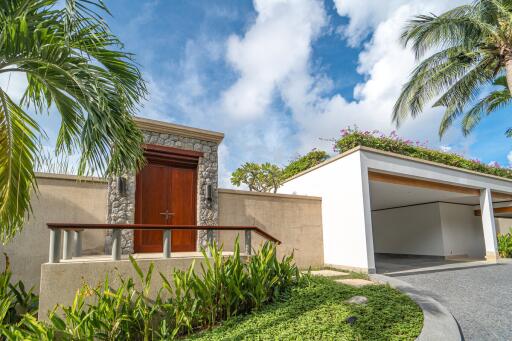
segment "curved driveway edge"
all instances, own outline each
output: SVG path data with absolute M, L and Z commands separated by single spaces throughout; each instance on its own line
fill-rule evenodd
M 392 287 L 397 289 L 406 294 L 418 304 L 423 311 L 424 317 L 424 322 L 422 330 L 417 340 L 422 341 L 436 341 L 440 340 L 447 341 L 459 341 L 464 340 L 457 323 L 455 319 L 449 311 L 443 305 L 423 291 L 415 288 L 409 284 L 398 279 L 378 274 L 372 274 L 368 276 L 374 281 L 379 283 L 388 284 Z

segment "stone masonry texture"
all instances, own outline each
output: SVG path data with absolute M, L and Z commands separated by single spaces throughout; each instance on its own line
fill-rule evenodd
M 150 144 L 166 146 L 187 150 L 199 151 L 205 153 L 199 160 L 198 168 L 197 199 L 197 221 L 198 225 L 218 225 L 218 147 L 217 143 L 198 139 L 163 133 L 147 131 L 143 131 L 145 143 Z M 121 196 L 117 188 L 117 182 L 115 178 L 109 179 L 108 190 L 108 200 L 107 223 L 114 224 L 129 224 L 134 223 L 135 205 L 135 175 L 131 174 L 127 174 L 124 176 L 127 180 L 127 190 L 126 195 Z M 123 230 L 121 246 L 123 254 L 134 253 L 133 236 L 133 230 Z M 198 231 L 198 249 L 206 244 L 206 231 Z M 111 248 L 111 231 L 108 231 L 105 243 L 105 252 L 110 254 Z M 206 198 L 206 185 L 212 184 L 212 201 L 208 202 Z

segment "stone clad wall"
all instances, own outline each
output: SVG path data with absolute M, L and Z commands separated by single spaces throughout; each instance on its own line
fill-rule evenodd
M 143 130 L 144 138 L 144 143 L 172 147 L 188 150 L 203 152 L 205 154 L 199 160 L 198 168 L 197 209 L 197 225 L 218 225 L 218 219 L 218 146 L 216 142 L 207 141 L 193 138 L 163 133 L 147 131 Z M 126 196 L 120 196 L 117 190 L 117 183 L 114 179 L 110 179 L 108 187 L 108 207 L 107 222 L 112 224 L 117 223 L 119 224 L 134 223 L 135 203 L 135 175 L 126 175 L 128 187 Z M 133 253 L 133 231 L 129 230 L 123 230 L 121 246 L 123 253 Z M 206 184 L 212 184 L 212 200 L 210 204 L 206 198 Z M 205 231 L 199 231 L 198 236 L 198 244 L 203 246 L 206 240 L 206 235 Z M 106 242 L 106 252 L 110 252 L 111 238 L 111 231 L 108 232 Z

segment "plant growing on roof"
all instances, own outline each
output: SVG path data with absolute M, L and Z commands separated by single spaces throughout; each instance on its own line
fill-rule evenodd
M 324 151 L 316 149 L 314 149 L 302 156 L 299 156 L 290 162 L 283 170 L 283 179 L 287 179 L 295 175 L 319 164 L 329 158 L 329 154 Z
M 423 60 L 412 73 L 409 81 L 405 84 L 393 110 L 393 121 L 398 125 L 409 116 L 416 117 L 423 111 L 425 105 L 434 100 L 434 106 L 445 107 L 445 113 L 439 128 L 439 135 L 443 135 L 454 120 L 465 113 L 462 129 L 465 134 L 469 133 L 479 122 L 483 116 L 508 103 L 512 82 L 512 2 L 507 0 L 477 0 L 471 4 L 460 6 L 439 15 L 420 15 L 409 21 L 402 35 L 404 46 L 411 45 L 417 59 L 423 58 L 428 51 L 437 51 Z M 494 83 L 499 86 L 508 85 L 501 91 L 494 91 L 466 112 L 466 108 L 473 103 L 486 88 Z
M 363 146 L 390 152 L 398 154 L 435 162 L 451 166 L 483 173 L 512 179 L 512 170 L 509 168 L 502 168 L 499 164 L 487 165 L 477 160 L 470 160 L 465 158 L 458 154 L 445 152 L 428 148 L 424 142 L 401 139 L 394 131 L 390 135 L 386 135 L 377 131 L 361 131 L 349 128 L 342 130 L 342 137 L 335 142 L 335 150 L 341 153 L 345 152 L 359 146 Z
M 34 165 L 40 151 L 37 141 L 44 133 L 36 121 L 26 110 L 30 107 L 35 114 L 49 112 L 52 106 L 60 116 L 61 124 L 56 143 L 56 153 L 81 152 L 81 157 L 76 170 L 79 175 L 91 173 L 102 174 L 115 174 L 138 169 L 144 160 L 141 148 L 142 136 L 131 118 L 146 92 L 145 84 L 131 54 L 122 50 L 122 43 L 112 33 L 101 15 L 110 13 L 101 0 L 66 0 L 62 3 L 57 0 L 5 0 L 0 3 L 0 75 L 7 77 L 26 77 L 25 92 L 18 103 L 6 87 L 0 87 L 0 242 L 6 243 L 22 228 L 26 214 L 30 209 L 30 191 L 36 188 Z

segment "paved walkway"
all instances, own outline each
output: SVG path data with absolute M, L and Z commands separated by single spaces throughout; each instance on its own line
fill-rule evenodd
M 452 266 L 448 267 L 431 268 L 427 271 L 395 273 L 392 276 L 409 283 L 415 287 L 426 291 L 449 309 L 458 322 L 467 341 L 477 340 L 512 340 L 512 262 L 503 260 L 500 264 L 490 265 L 483 265 L 480 261 L 473 266 L 469 263 L 462 264 L 458 269 Z

